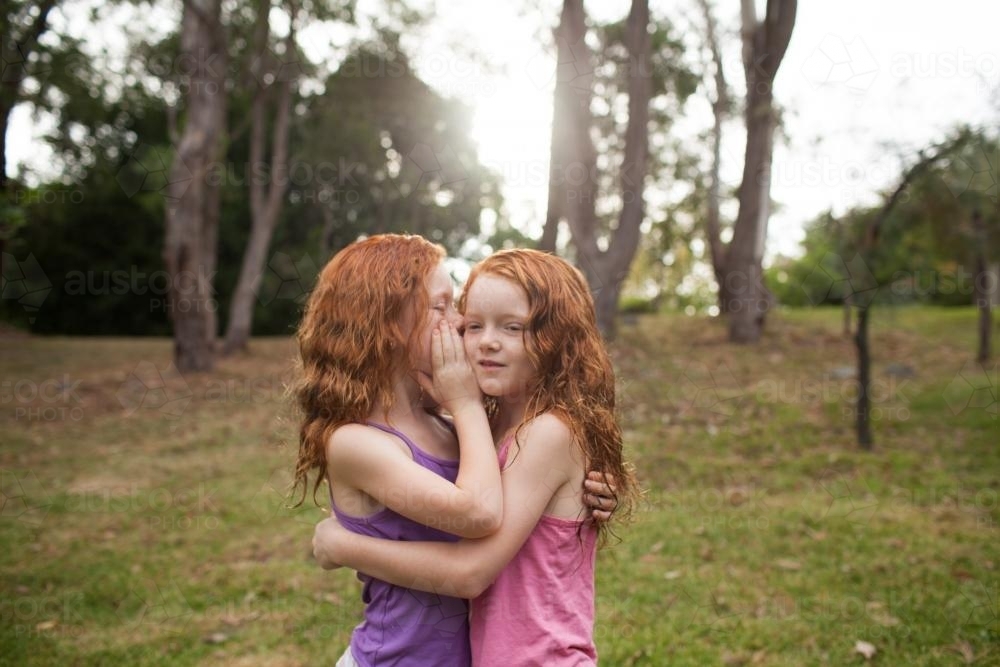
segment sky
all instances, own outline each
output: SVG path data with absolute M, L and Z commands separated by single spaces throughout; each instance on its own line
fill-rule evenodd
M 872 204 L 900 173 L 900 160 L 935 141 L 960 121 L 1000 128 L 1000 3 L 993 0 L 952 0 L 945 4 L 930 0 L 840 1 L 802 0 L 791 41 L 775 83 L 775 96 L 783 111 L 784 129 L 774 153 L 772 195 L 777 204 L 768 229 L 768 254 L 796 255 L 804 223 L 827 209 L 840 213 L 856 204 Z M 516 227 L 537 235 L 545 215 L 554 64 L 550 33 L 558 18 L 558 1 L 493 3 L 470 0 L 437 1 L 434 23 L 403 39 L 421 77 L 444 94 L 458 98 L 474 109 L 473 136 L 479 147 L 481 160 L 502 175 L 508 216 Z M 8 163 L 24 162 L 42 170 L 49 161 L 26 109 L 16 109 L 8 135 Z M 716 15 L 726 39 L 725 69 L 730 83 L 743 79 L 737 31 L 739 2 L 716 0 Z M 652 3 L 654 15 L 669 15 L 689 43 L 699 44 L 701 21 L 694 0 Z M 739 185 L 745 132 L 739 119 L 728 125 L 723 144 L 723 181 L 730 186 Z M 302 32 L 303 48 L 311 58 L 332 58 L 330 44 L 343 44 L 347 33 L 317 25 Z M 702 92 L 689 102 L 687 115 L 677 131 L 692 132 L 712 125 L 711 110 Z M 623 18 L 629 3 L 587 2 L 587 10 L 599 21 Z M 990 176 L 996 183 L 996 158 Z M 736 213 L 733 203 L 723 212 Z
M 802 0 L 791 41 L 775 83 L 775 97 L 783 109 L 784 137 L 777 142 L 772 173 L 772 197 L 778 203 L 768 228 L 768 254 L 797 254 L 803 223 L 829 209 L 839 214 L 855 205 L 876 203 L 881 191 L 894 185 L 902 162 L 919 149 L 939 139 L 961 121 L 1000 128 L 1000 3 L 993 0 L 956 0 L 944 4 L 930 0 L 834 1 Z M 517 3 L 456 2 L 441 6 L 440 29 L 421 36 L 418 69 L 431 83 L 466 100 L 476 111 L 475 131 L 484 162 L 504 174 L 510 217 L 520 226 L 539 229 L 545 210 L 554 60 L 547 35 L 558 19 L 558 3 L 545 3 L 550 11 L 517 9 Z M 738 37 L 738 1 L 715 1 L 716 16 L 728 40 L 724 64 L 730 84 L 743 79 Z M 729 125 L 724 136 L 723 179 L 729 186 L 740 184 L 746 130 L 740 120 Z M 699 42 L 701 22 L 694 0 L 666 3 L 652 2 L 654 14 L 670 16 L 688 41 Z M 496 72 L 471 65 L 461 67 L 449 59 L 449 43 L 475 44 Z M 711 112 L 703 92 L 689 103 L 688 131 L 712 126 Z M 591 2 L 585 4 L 591 15 L 604 20 L 623 18 L 629 4 Z M 993 158 L 992 179 L 996 183 L 997 165 Z M 607 10 L 614 5 L 621 10 L 617 15 Z

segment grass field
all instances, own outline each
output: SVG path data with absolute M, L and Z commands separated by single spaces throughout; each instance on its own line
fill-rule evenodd
M 624 324 L 614 349 L 626 442 L 648 494 L 641 512 L 599 559 L 597 641 L 603 665 L 845 665 L 865 663 L 856 642 L 874 645 L 873 663 L 885 665 L 1000 664 L 1000 509 L 1000 455 L 995 364 L 986 372 L 973 365 L 975 313 L 970 309 L 880 309 L 873 314 L 875 451 L 860 452 L 853 437 L 854 348 L 840 333 L 839 310 L 775 313 L 763 342 L 749 349 L 727 345 L 720 321 L 678 316 L 646 316 Z M 350 572 L 322 572 L 308 555 L 312 528 L 323 512 L 310 503 L 294 511 L 284 506 L 298 431 L 283 394 L 295 351 L 290 339 L 255 339 L 252 356 L 223 361 L 210 377 L 169 375 L 171 342 L 161 339 L 7 338 L 2 342 L 2 517 L 0 521 L 0 664 L 21 665 L 284 665 L 333 664 L 360 616 L 359 585 Z

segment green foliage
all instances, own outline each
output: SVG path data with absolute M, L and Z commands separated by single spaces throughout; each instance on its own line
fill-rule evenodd
M 623 314 L 646 314 L 658 312 L 658 301 L 654 298 L 646 298 L 634 296 L 623 296 L 619 302 L 619 312 Z
M 308 164 L 327 169 L 317 169 L 317 175 L 327 174 L 295 188 L 291 200 L 328 207 L 335 223 L 330 229 L 330 247 L 340 247 L 363 233 L 405 232 L 424 235 L 457 254 L 465 240 L 478 234 L 480 215 L 484 208 L 500 210 L 499 180 L 480 165 L 469 133 L 470 111 L 455 101 L 443 98 L 415 75 L 405 55 L 389 34 L 387 43 L 369 42 L 358 45 L 324 84 L 324 93 L 310 101 L 310 110 L 301 128 L 299 156 Z
M 795 306 L 839 303 L 862 283 L 867 287 L 877 286 L 877 300 L 903 304 L 921 302 L 942 305 L 967 305 L 973 302 L 976 255 L 981 252 L 989 263 L 1000 259 L 1000 208 L 997 203 L 997 176 L 1000 165 L 1000 136 L 961 128 L 951 136 L 960 142 L 956 151 L 913 181 L 882 226 L 876 245 L 862 257 L 862 241 L 870 222 L 882 207 L 856 208 L 836 218 L 828 212 L 807 223 L 803 257 L 793 260 L 781 257 L 767 272 L 768 283 L 781 304 Z M 973 221 L 977 214 L 981 222 L 978 229 Z
M 289 170 L 279 171 L 266 164 L 251 164 L 248 120 L 256 82 L 251 73 L 254 6 L 242 4 L 230 8 L 229 133 L 225 159 L 204 176 L 222 187 L 214 302 L 222 328 L 250 230 L 248 186 L 251 179 L 285 179 L 290 183 L 255 305 L 254 333 L 287 335 L 298 320 L 301 304 L 318 268 L 336 251 L 362 234 L 404 231 L 426 235 L 457 255 L 466 240 L 478 234 L 481 211 L 492 208 L 498 229 L 503 228 L 498 179 L 481 166 L 469 136 L 470 110 L 434 92 L 413 73 L 393 31 L 379 30 L 375 39 L 355 44 L 337 70 L 322 80 L 323 68 L 313 68 L 302 54 L 281 54 L 285 62 L 298 62 L 306 81 L 294 97 Z M 133 43 L 124 72 L 99 67 L 82 53 L 81 43 L 64 38 L 39 52 L 45 76 L 31 102 L 57 120 L 48 140 L 65 170 L 57 181 L 32 188 L 17 183 L 3 203 L 5 251 L 21 263 L 31 256 L 37 260 L 48 290 L 38 309 L 7 297 L 0 304 L 0 318 L 39 333 L 161 335 L 169 331 L 162 259 L 165 208 L 164 190 L 174 156 L 168 131 L 168 104 L 177 104 L 177 123 L 183 123 L 184 68 L 178 60 L 179 42 L 175 31 L 156 43 Z M 311 3 L 303 9 L 312 17 L 343 22 L 353 21 L 353 3 Z M 421 17 L 393 1 L 391 19 L 401 30 Z

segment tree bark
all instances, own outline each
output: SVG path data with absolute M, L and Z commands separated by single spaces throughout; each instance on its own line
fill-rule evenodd
M 567 0 L 563 5 L 559 24 L 554 32 L 557 59 L 553 103 L 553 113 L 550 137 L 550 162 L 546 222 L 537 248 L 549 252 L 555 252 L 560 222 L 568 215 L 571 203 L 567 200 L 572 194 L 567 179 L 575 170 L 571 168 L 575 152 L 572 147 L 583 138 L 576 136 L 578 129 L 572 120 L 585 118 L 589 132 L 590 107 L 593 66 L 585 40 L 586 31 L 585 16 L 582 0 Z
M 224 346 L 224 354 L 246 351 L 251 333 L 255 298 L 263 275 L 269 246 L 283 206 L 287 183 L 285 178 L 276 176 L 287 173 L 290 114 L 294 83 L 287 75 L 271 84 L 278 88 L 277 113 L 273 126 L 270 169 L 263 170 L 271 175 L 269 180 L 254 177 L 249 180 L 251 207 L 251 231 L 242 261 L 241 268 L 230 307 Z M 266 70 L 265 59 L 270 32 L 269 27 L 270 0 L 258 0 L 257 23 L 255 33 L 257 52 L 262 71 L 257 73 L 258 85 L 253 102 L 252 115 L 250 157 L 252 167 L 251 172 L 255 174 L 265 165 L 265 152 L 268 99 L 271 86 L 265 86 L 263 79 Z M 293 4 L 289 32 L 285 40 L 286 54 L 295 53 L 295 12 Z
M 629 92 L 629 119 L 626 131 L 625 152 L 620 178 L 623 204 L 616 229 L 611 234 L 607 250 L 601 251 L 597 239 L 596 193 L 597 153 L 590 133 L 592 121 L 590 102 L 592 95 L 592 70 L 589 50 L 585 43 L 586 25 L 582 0 L 564 0 L 560 29 L 571 49 L 576 75 L 572 80 L 572 99 L 568 93 L 559 109 L 565 115 L 554 117 L 553 123 L 565 123 L 565 157 L 568 161 L 563 173 L 565 214 L 577 255 L 577 264 L 593 290 L 599 328 L 607 339 L 614 338 L 618 298 L 640 240 L 640 228 L 644 215 L 644 186 L 648 157 L 648 111 L 651 92 L 649 18 L 648 0 L 633 0 L 626 25 L 626 44 L 629 54 L 628 88 Z
M 729 340 L 738 343 L 753 343 L 760 339 L 765 317 L 774 299 L 764 284 L 762 262 L 770 208 L 771 165 L 775 119 L 773 100 L 773 83 L 789 42 L 794 24 L 797 6 L 796 0 L 768 0 L 763 20 L 757 20 L 754 0 L 742 0 L 743 32 L 743 56 L 747 90 L 745 117 L 747 132 L 743 177 L 739 195 L 740 205 L 733 236 L 726 255 L 725 276 L 719 292 L 727 299 L 724 310 L 729 314 Z
M 867 304 L 859 308 L 855 340 L 858 356 L 858 373 L 859 387 L 855 410 L 857 439 L 861 448 L 867 451 L 871 451 L 873 447 L 869 416 L 870 406 L 869 392 L 870 382 L 870 355 L 868 335 L 868 328 L 869 308 Z
M 712 147 L 712 161 L 710 171 L 709 189 L 706 216 L 706 233 L 713 270 L 719 290 L 718 301 L 720 312 L 724 314 L 729 297 L 724 289 L 726 256 L 726 250 L 721 240 L 721 218 L 720 214 L 721 194 L 721 149 L 723 124 L 728 113 L 730 101 L 721 52 L 716 35 L 715 20 L 708 0 L 699 0 L 706 24 L 706 39 L 715 69 L 714 75 L 715 97 L 712 101 L 713 116 Z
M 849 294 L 843 300 L 843 334 L 845 338 L 851 336 L 852 305 L 852 301 Z
M 8 178 L 6 174 L 6 134 L 10 116 L 13 109 L 12 99 L 7 97 L 5 92 L 5 96 L 0 102 L 0 193 L 6 193 L 8 185 Z M 1 240 L 3 235 L 0 235 Z
M 214 364 L 214 329 L 216 302 L 212 297 L 216 258 L 219 194 L 207 175 L 212 163 L 218 160 L 223 149 L 226 120 L 226 100 L 225 79 L 227 58 L 224 33 L 221 23 L 221 0 L 186 0 L 183 7 L 181 31 L 181 54 L 196 65 L 190 75 L 187 96 L 187 118 L 171 169 L 167 203 L 164 260 L 169 279 L 168 310 L 174 328 L 174 360 L 178 371 L 208 371 Z
M 987 246 L 985 228 L 981 214 L 977 209 L 972 216 L 973 229 L 976 239 L 976 245 L 974 279 L 974 294 L 979 316 L 978 325 L 978 342 L 977 361 L 981 364 L 986 364 L 991 358 L 992 315 L 991 311 L 992 301 L 997 289 L 996 278 L 990 271 L 985 252 Z
M 626 279 L 641 238 L 641 225 L 645 215 L 644 188 L 648 162 L 648 131 L 651 88 L 651 68 L 648 0 L 634 0 L 626 24 L 626 37 L 630 60 L 629 83 L 629 118 L 626 130 L 624 160 L 620 175 L 620 187 L 623 203 L 617 228 L 614 232 L 600 266 L 604 283 L 596 301 L 598 325 L 606 338 L 613 339 L 616 332 L 617 307 L 622 285 Z

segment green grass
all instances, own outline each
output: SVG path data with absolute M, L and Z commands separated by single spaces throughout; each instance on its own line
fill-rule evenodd
M 860 639 L 877 647 L 874 663 L 889 665 L 999 664 L 998 598 L 1000 555 L 1000 452 L 996 414 L 996 369 L 977 394 L 962 378 L 981 383 L 973 365 L 975 313 L 970 309 L 877 309 L 871 319 L 875 377 L 879 384 L 874 452 L 860 452 L 853 435 L 853 381 L 833 374 L 855 362 L 851 342 L 841 336 L 839 310 L 782 311 L 773 315 L 761 344 L 746 348 L 727 345 L 721 321 L 677 316 L 642 316 L 623 327 L 613 351 L 620 377 L 619 397 L 627 446 L 648 494 L 635 523 L 618 529 L 622 541 L 600 552 L 596 636 L 603 665 L 848 665 L 866 662 L 853 648 Z M 309 503 L 296 511 L 283 508 L 297 431 L 283 395 L 295 349 L 288 339 L 257 339 L 251 356 L 222 362 L 211 376 L 172 378 L 142 396 L 126 378 L 170 365 L 168 340 L 10 338 L 0 352 L 3 510 L 0 519 L 0 664 L 140 665 L 167 664 L 299 665 L 334 662 L 360 615 L 359 586 L 350 572 L 322 572 L 308 556 L 312 525 L 323 513 Z M 893 380 L 885 371 L 890 363 L 911 365 L 915 377 Z

